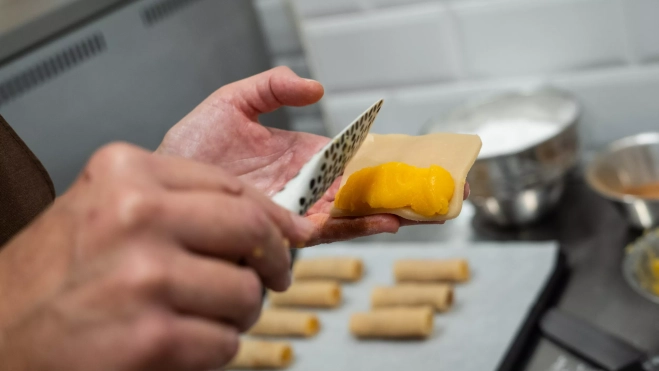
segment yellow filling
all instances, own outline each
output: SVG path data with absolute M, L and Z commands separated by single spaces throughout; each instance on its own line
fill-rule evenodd
M 650 266 L 652 274 L 654 281 L 651 286 L 652 291 L 655 295 L 659 296 L 659 258 L 651 258 L 650 262 Z
M 378 166 L 365 168 L 352 174 L 337 194 L 335 200 L 335 207 L 357 213 L 366 212 L 372 209 L 395 209 L 409 207 L 416 213 L 425 217 L 448 214 L 449 204 L 454 194 L 455 188 L 455 183 L 450 173 L 440 166 L 432 165 L 428 168 L 421 168 L 397 162 L 390 162 Z

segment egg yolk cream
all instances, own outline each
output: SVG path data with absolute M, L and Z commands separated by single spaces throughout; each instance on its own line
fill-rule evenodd
M 480 138 L 476 135 L 443 133 L 438 133 L 419 136 L 369 134 L 354 158 L 350 161 L 346 169 L 331 212 L 332 217 L 362 216 L 377 214 L 393 214 L 409 220 L 422 221 L 442 221 L 452 219 L 458 216 L 461 210 L 463 199 L 463 191 L 467 174 L 476 160 L 482 145 Z
M 364 168 L 351 175 L 346 183 L 336 196 L 335 204 L 337 208 L 348 210 L 352 212 L 366 212 L 370 209 L 392 209 L 409 207 L 413 211 L 425 217 L 448 214 L 449 203 L 455 192 L 455 183 L 450 173 L 440 166 L 432 165 L 428 168 L 421 168 L 398 162 L 391 162 L 376 166 Z

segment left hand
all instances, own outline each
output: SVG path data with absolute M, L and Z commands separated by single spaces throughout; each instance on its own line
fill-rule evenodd
M 324 94 L 324 89 L 318 82 L 301 78 L 286 67 L 279 67 L 225 86 L 216 91 L 169 131 L 157 151 L 161 153 L 181 156 L 198 161 L 219 166 L 244 180 L 269 196 L 273 195 L 298 173 L 301 167 L 331 139 L 325 137 L 264 127 L 258 121 L 259 115 L 271 112 L 283 106 L 299 107 L 317 103 Z M 402 220 L 394 215 L 376 215 L 363 217 L 334 219 L 328 215 L 340 182 L 338 178 L 330 189 L 318 203 L 307 213 L 307 217 L 318 227 L 307 246 L 357 238 L 382 233 L 396 233 L 400 226 L 417 223 Z M 465 198 L 468 194 L 468 187 L 465 187 Z

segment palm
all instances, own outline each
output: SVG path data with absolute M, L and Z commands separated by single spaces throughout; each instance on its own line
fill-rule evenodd
M 323 96 L 323 88 L 319 83 L 299 78 L 287 68 L 278 68 L 224 87 L 216 92 L 168 132 L 158 151 L 162 153 L 177 155 L 222 167 L 269 195 L 273 195 L 295 176 L 303 165 L 328 142 L 329 138 L 303 133 L 292 132 L 264 127 L 257 121 L 260 114 L 270 112 L 283 106 L 302 106 L 316 103 Z M 359 218 L 343 219 L 331 219 L 329 214 L 340 180 L 337 180 L 319 202 L 311 208 L 307 215 L 318 227 L 311 244 L 331 242 L 380 233 L 396 233 L 402 222 L 393 215 L 377 215 Z
M 161 151 L 172 153 L 219 166 L 238 176 L 268 195 L 274 194 L 296 175 L 298 171 L 308 159 L 328 142 L 328 138 L 314 135 L 267 128 L 259 124 L 255 117 L 249 117 L 235 109 L 223 109 L 221 103 L 197 108 L 200 112 L 194 112 L 177 125 L 169 132 L 160 148 Z M 207 109 L 228 112 L 220 120 L 212 119 L 208 120 Z M 195 143 L 183 148 L 179 143 Z

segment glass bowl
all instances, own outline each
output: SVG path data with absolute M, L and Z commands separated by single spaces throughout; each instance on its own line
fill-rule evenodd
M 631 287 L 641 295 L 659 305 L 659 229 L 655 229 L 647 232 L 641 237 L 626 248 L 626 255 L 623 262 L 623 273 L 626 280 Z

